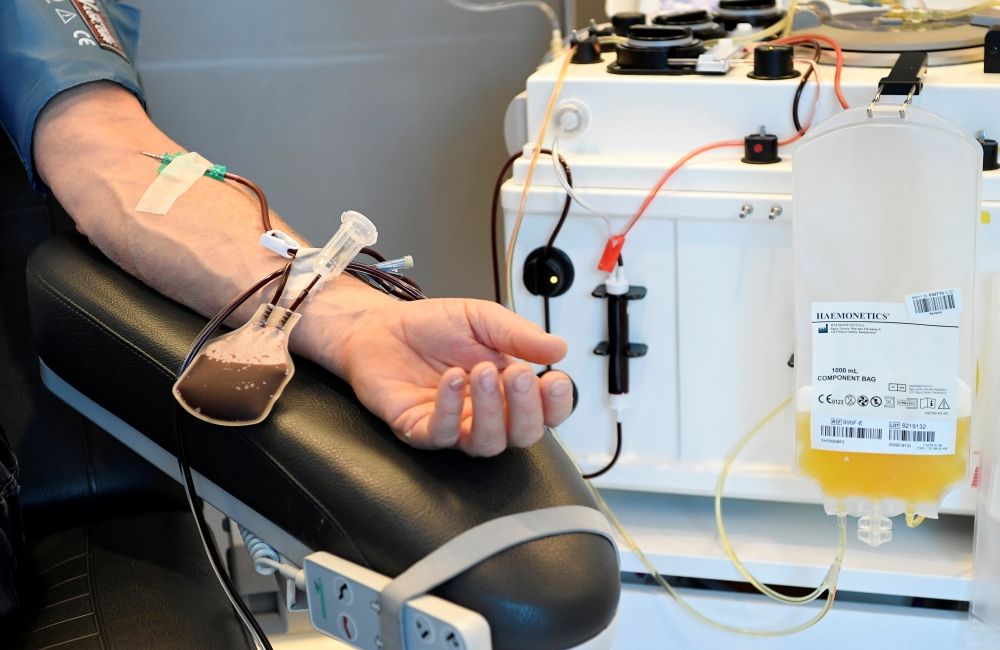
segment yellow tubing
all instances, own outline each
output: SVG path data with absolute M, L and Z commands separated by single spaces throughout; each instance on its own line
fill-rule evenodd
M 549 122 L 566 76 L 569 64 L 573 56 L 576 46 L 572 46 L 567 52 L 558 77 L 538 136 L 536 140 L 523 191 L 506 258 L 506 273 L 508 300 L 510 310 L 516 313 L 514 298 L 513 269 L 513 255 L 525 209 L 527 198 L 532 180 Z
M 800 605 L 813 601 L 825 592 L 829 594 L 822 608 L 814 617 L 795 627 L 779 630 L 757 630 L 732 626 L 711 619 L 697 610 L 680 595 L 659 572 L 626 530 L 590 480 L 586 482 L 597 503 L 622 538 L 653 578 L 685 611 L 706 624 L 723 631 L 758 637 L 777 637 L 795 634 L 811 627 L 823 619 L 830 610 L 835 599 L 837 584 L 847 542 L 846 512 L 838 512 L 839 545 L 836 557 L 819 587 L 807 596 L 796 598 L 786 596 L 771 589 L 756 579 L 744 566 L 734 552 L 724 528 L 721 510 L 722 493 L 726 478 L 736 457 L 745 445 L 769 422 L 792 403 L 793 398 L 789 397 L 757 423 L 733 448 L 727 458 L 717 483 L 715 502 L 716 521 L 724 547 L 730 559 L 741 574 L 762 593 L 785 604 Z M 550 430 L 576 464 L 576 460 L 563 443 L 555 428 Z

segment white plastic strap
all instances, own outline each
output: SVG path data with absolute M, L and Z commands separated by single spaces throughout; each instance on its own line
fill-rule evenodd
M 192 152 L 175 157 L 162 171 L 146 191 L 136 207 L 136 211 L 157 214 L 166 214 L 177 198 L 187 191 L 204 173 L 214 165 L 196 152 Z
M 611 529 L 604 515 L 590 507 L 571 505 L 520 513 L 495 519 L 475 527 L 455 537 L 415 564 L 394 580 L 381 592 L 379 615 L 383 650 L 403 650 L 402 609 L 407 601 L 422 595 L 504 550 L 538 539 L 572 533 L 589 533 L 605 537 L 617 549 Z

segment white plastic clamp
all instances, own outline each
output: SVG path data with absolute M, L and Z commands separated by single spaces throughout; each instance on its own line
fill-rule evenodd
M 261 246 L 286 258 L 292 259 L 293 255 L 289 251 L 300 249 L 300 244 L 294 239 L 288 235 L 278 230 L 270 230 L 262 234 L 259 242 Z

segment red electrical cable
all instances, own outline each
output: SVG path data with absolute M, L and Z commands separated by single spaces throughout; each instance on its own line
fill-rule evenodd
M 849 106 L 841 91 L 841 75 L 843 67 L 843 52 L 839 45 L 829 37 L 818 34 L 807 33 L 805 34 L 797 34 L 791 37 L 771 41 L 770 44 L 787 44 L 792 45 L 804 43 L 815 40 L 827 43 L 834 50 L 836 57 L 836 69 L 834 81 L 835 92 L 840 103 L 844 109 L 848 109 Z
M 687 154 L 671 167 L 651 191 L 621 234 L 612 236 L 607 243 L 598 266 L 599 270 L 611 273 L 625 243 L 625 237 L 656 197 L 661 188 L 683 165 L 696 156 L 713 149 L 743 145 L 743 141 L 723 141 L 703 146 Z M 835 52 L 837 61 L 834 85 L 837 97 L 843 108 L 849 108 L 840 88 L 840 78 L 843 65 L 843 52 L 835 41 L 825 36 L 814 34 L 802 34 L 791 38 L 776 40 L 771 43 L 792 45 L 812 41 L 821 41 L 830 45 Z M 802 137 L 811 125 L 811 121 L 788 139 L 778 142 L 779 147 L 793 143 Z
M 650 192 L 636 213 L 622 232 L 609 238 L 598 266 L 599 270 L 609 273 L 613 271 L 625 242 L 625 237 L 656 197 L 661 188 L 673 175 L 677 170 L 690 160 L 700 154 L 713 149 L 735 146 L 743 146 L 743 141 L 722 141 L 703 146 L 690 152 L 683 157 L 668 170 Z
M 717 142 L 703 146 L 692 151 L 685 155 L 672 166 L 660 180 L 644 201 L 635 215 L 621 234 L 626 235 L 631 229 L 655 198 L 657 194 L 663 186 L 672 176 L 679 169 L 690 160 L 700 154 L 714 149 L 728 147 L 742 147 L 745 141 L 739 140 Z M 614 258 L 617 260 L 617 253 Z
M 609 239 L 598 267 L 602 271 L 609 273 L 613 271 L 625 241 L 625 237 L 656 197 L 659 191 L 678 169 L 690 160 L 700 154 L 713 149 L 735 146 L 740 147 L 744 146 L 744 141 L 722 141 L 703 146 L 688 153 L 670 168 L 654 187 L 643 202 L 635 215 L 625 228 L 621 234 L 613 236 Z

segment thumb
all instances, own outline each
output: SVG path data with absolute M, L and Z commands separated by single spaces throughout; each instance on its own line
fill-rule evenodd
M 484 301 L 472 301 L 468 313 L 471 327 L 480 343 L 501 352 L 531 363 L 542 364 L 550 364 L 558 362 L 567 354 L 567 343 L 562 339 L 546 332 L 536 324 L 495 303 Z

